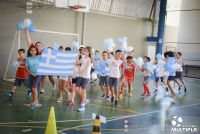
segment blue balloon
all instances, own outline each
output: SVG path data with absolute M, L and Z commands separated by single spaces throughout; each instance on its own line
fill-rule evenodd
M 73 41 L 72 44 L 72 48 L 78 48 L 78 46 L 79 46 L 77 41 Z
M 125 38 L 117 38 L 116 41 L 120 43 L 123 43 L 125 40 Z
M 28 29 L 30 33 L 31 32 L 35 32 L 36 30 L 34 26 L 32 25 L 30 25 Z
M 157 59 L 161 59 L 162 57 L 162 56 L 159 52 L 156 56 Z
M 14 69 L 18 68 L 19 64 L 18 61 L 13 61 L 12 63 L 12 67 L 16 68 Z
M 53 49 L 58 50 L 60 46 L 59 44 L 55 43 L 54 43 L 52 47 Z
M 19 22 L 16 26 L 16 27 L 18 30 L 22 30 L 26 27 L 25 26 L 23 22 Z
M 120 45 L 119 51 L 120 49 L 123 53 L 125 51 L 125 47 L 123 45 L 121 47 Z

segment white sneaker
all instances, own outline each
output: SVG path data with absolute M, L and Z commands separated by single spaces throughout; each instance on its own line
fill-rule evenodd
M 76 110 L 79 112 L 81 112 L 85 111 L 85 105 L 83 104 L 81 104 L 79 108 Z
M 43 89 L 41 89 L 40 93 L 44 93 L 45 91 L 44 87 Z
M 56 102 L 58 103 L 62 103 L 63 102 L 62 98 L 58 98 Z

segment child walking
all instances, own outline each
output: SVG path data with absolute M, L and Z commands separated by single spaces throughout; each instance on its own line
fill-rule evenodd
M 120 93 L 119 97 L 122 98 L 124 94 L 123 93 L 123 88 L 126 87 L 127 83 L 128 85 L 128 96 L 131 97 L 132 95 L 132 85 L 134 80 L 135 74 L 135 68 L 136 68 L 134 63 L 133 62 L 133 57 L 131 56 L 127 56 L 126 61 L 123 65 L 123 68 L 122 66 L 124 73 L 124 77 L 123 81 L 124 80 L 122 84 L 120 89 Z
M 115 99 L 115 105 L 118 105 L 118 95 L 119 81 L 120 77 L 124 75 L 120 73 L 121 63 L 122 65 L 122 60 L 120 60 L 121 58 L 122 51 L 120 50 L 116 50 L 115 55 L 115 56 L 112 60 L 111 58 L 111 62 L 109 66 L 110 66 L 109 82 L 109 84 L 111 92 L 111 103 L 113 103 Z
M 35 46 L 31 46 L 29 49 L 27 54 L 26 67 L 29 73 L 30 82 L 30 86 L 33 96 L 33 102 L 29 105 L 32 107 L 39 106 L 42 104 L 39 104 L 38 97 L 38 93 L 37 86 L 40 82 L 41 80 L 41 76 L 36 74 L 40 61 L 41 57 L 42 56 L 38 55 L 38 53 L 37 48 Z
M 12 97 L 15 91 L 16 91 L 16 87 L 19 86 L 19 88 L 22 84 L 23 82 L 23 85 L 29 88 L 29 86 L 27 80 L 28 72 L 25 66 L 26 60 L 25 55 L 24 57 L 25 53 L 25 49 L 19 49 L 18 52 L 18 58 L 17 60 L 18 64 L 18 68 L 17 70 L 15 79 L 14 84 L 12 88 L 11 92 L 6 93 L 5 95 L 9 97 Z M 31 93 L 30 89 L 27 94 L 28 98 L 29 97 Z
M 148 62 L 150 62 L 150 58 L 146 56 L 144 56 L 143 59 L 144 63 L 142 67 L 139 67 L 140 71 L 142 71 L 144 76 L 143 83 L 143 87 L 144 91 L 142 95 L 140 96 L 146 96 L 144 95 L 149 96 L 150 96 L 150 91 L 148 85 L 151 74 L 148 68 L 148 67 L 150 63 Z
M 91 54 L 91 48 L 89 47 L 85 47 L 87 48 L 82 48 L 82 57 L 80 61 L 79 60 L 79 64 L 81 64 L 80 70 L 79 72 L 80 78 L 79 76 L 76 82 L 76 89 L 81 92 L 78 92 L 78 93 L 80 97 L 80 107 L 76 110 L 79 112 L 85 111 L 85 105 L 88 103 L 86 99 L 86 90 L 88 86 L 90 79 L 91 76 L 90 75 L 92 63 Z

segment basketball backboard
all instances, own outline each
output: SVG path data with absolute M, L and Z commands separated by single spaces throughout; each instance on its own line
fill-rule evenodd
M 56 0 L 55 5 L 55 7 L 60 8 L 67 8 L 80 12 L 89 12 L 90 10 L 90 5 L 92 0 Z

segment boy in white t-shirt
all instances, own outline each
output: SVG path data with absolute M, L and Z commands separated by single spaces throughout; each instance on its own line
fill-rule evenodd
M 115 57 L 110 60 L 110 66 L 109 64 L 110 68 L 109 80 L 109 84 L 111 92 L 111 103 L 113 103 L 114 101 L 114 96 L 115 94 L 115 105 L 119 104 L 118 103 L 118 94 L 119 84 L 119 80 L 122 75 L 120 72 L 121 64 L 122 64 L 121 55 L 122 54 L 121 50 L 116 50 L 115 55 Z
M 184 92 L 186 92 L 187 91 L 185 81 L 184 83 L 183 76 L 183 70 L 182 65 L 183 67 L 184 63 L 182 56 L 182 53 L 181 52 L 177 52 L 176 55 L 176 59 L 175 59 L 177 64 L 181 65 L 180 66 L 180 68 L 176 70 L 176 74 L 175 79 L 174 81 L 178 84 L 179 88 L 179 92 L 181 90 L 181 86 L 178 81 L 179 79 L 182 84 L 183 84 L 184 88 Z

